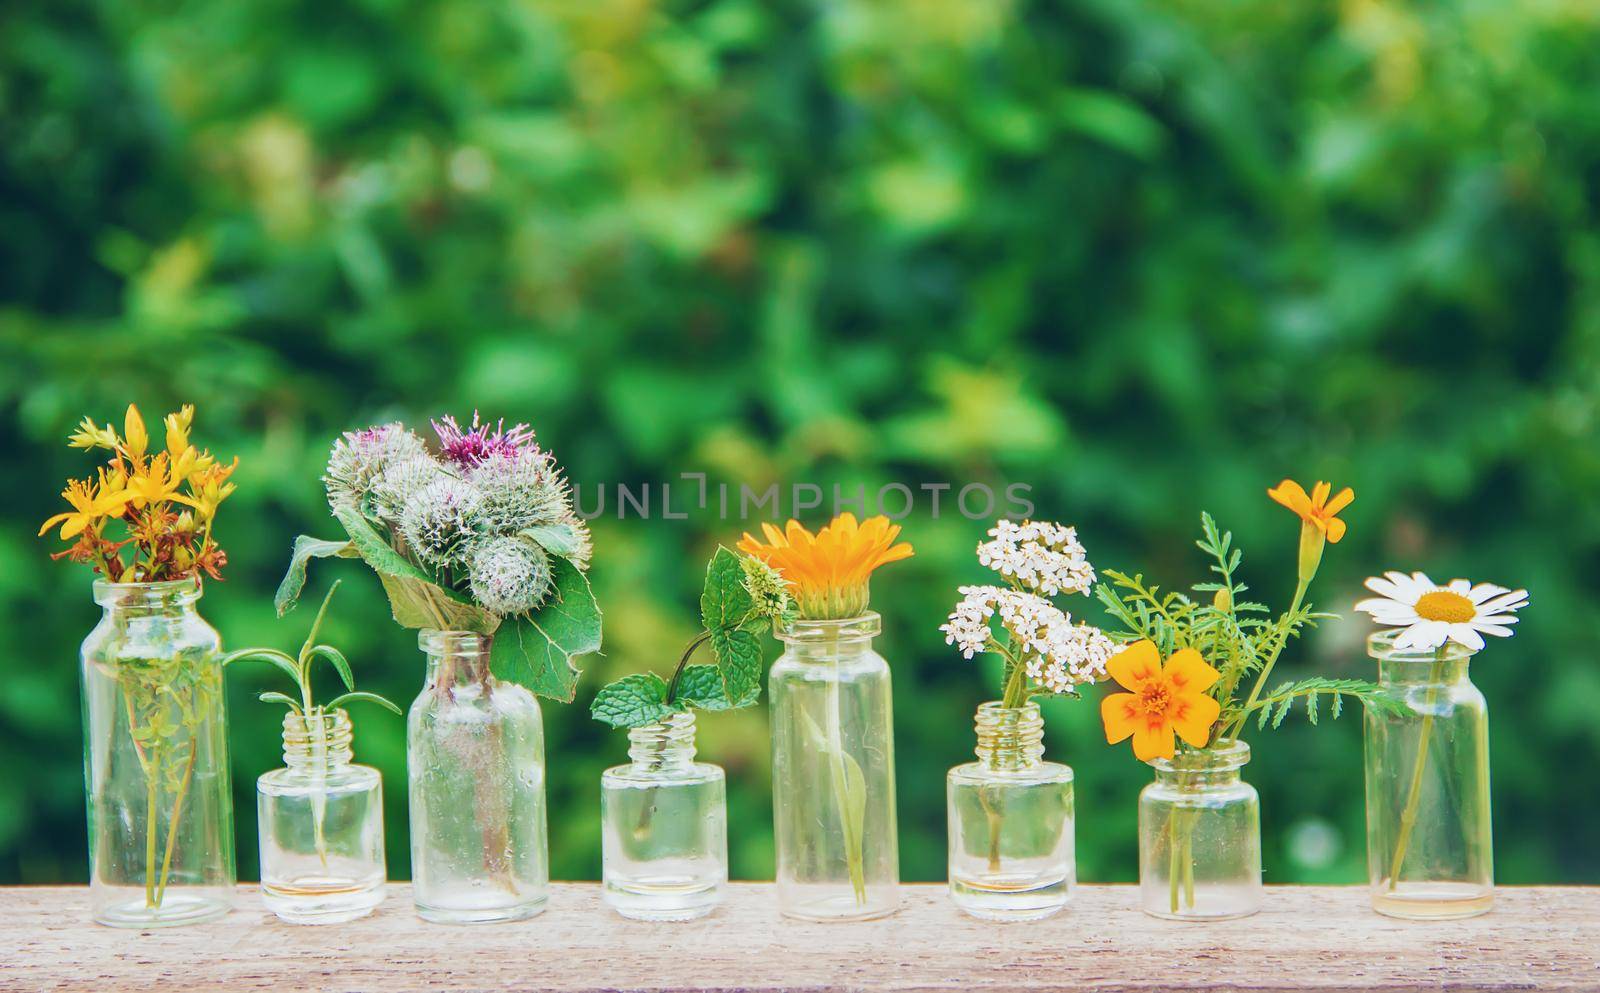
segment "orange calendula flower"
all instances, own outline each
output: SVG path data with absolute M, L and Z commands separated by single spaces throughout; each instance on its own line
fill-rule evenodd
M 1346 524 L 1336 516 L 1355 499 L 1355 493 L 1347 486 L 1330 499 L 1331 483 L 1318 481 L 1309 496 L 1297 482 L 1285 478 L 1278 486 L 1267 490 L 1269 497 L 1297 514 L 1306 524 L 1316 528 L 1331 543 L 1339 543 L 1346 531 Z
M 901 529 L 882 514 L 858 523 L 854 515 L 846 511 L 814 535 L 792 518 L 782 531 L 770 524 L 762 523 L 766 544 L 746 532 L 738 545 L 739 550 L 764 561 L 780 573 L 789 586 L 801 616 L 807 619 L 838 619 L 858 616 L 866 611 L 869 600 L 869 583 L 872 572 L 882 565 L 913 556 L 913 547 L 906 543 L 894 543 Z
M 1175 734 L 1197 749 L 1204 746 L 1221 709 L 1219 702 L 1205 693 L 1221 676 L 1193 648 L 1176 651 L 1163 667 L 1155 643 L 1144 639 L 1128 646 L 1107 662 L 1107 671 L 1127 692 L 1112 694 L 1102 701 L 1102 716 L 1108 743 L 1116 744 L 1132 736 L 1134 754 L 1141 761 L 1174 756 Z

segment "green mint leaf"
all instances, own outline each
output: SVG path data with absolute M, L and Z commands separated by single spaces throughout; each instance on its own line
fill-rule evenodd
M 737 556 L 725 547 L 719 547 L 708 566 L 701 602 L 703 628 L 714 633 L 720 629 L 735 628 L 743 624 L 754 609 L 754 602 L 744 585 L 744 570 Z
M 334 556 L 350 558 L 360 557 L 352 542 L 320 539 L 307 535 L 300 535 L 295 540 L 289 566 L 274 596 L 274 604 L 277 614 L 281 617 L 295 606 L 306 582 L 307 568 L 310 559 Z
M 586 576 L 565 558 L 552 561 L 554 588 L 544 605 L 532 615 L 510 619 L 493 640 L 491 666 L 497 676 L 519 683 L 538 695 L 562 702 L 572 702 L 581 672 L 574 660 L 601 649 L 602 615 Z
M 617 728 L 631 728 L 658 722 L 673 712 L 673 708 L 666 704 L 667 683 L 656 673 L 635 673 L 623 677 L 601 688 L 591 704 L 591 715 L 595 719 Z
M 755 704 L 759 700 L 761 688 L 759 681 L 750 686 L 744 697 L 732 701 L 726 696 L 721 670 L 715 664 L 694 664 L 685 667 L 679 677 L 677 688 L 677 702 L 705 711 L 719 711 L 742 708 Z
M 722 679 L 724 696 L 727 701 L 740 701 L 753 692 L 758 694 L 763 664 L 760 635 L 767 628 L 763 621 L 757 619 L 741 626 L 726 628 L 711 628 L 710 644 L 716 667 Z

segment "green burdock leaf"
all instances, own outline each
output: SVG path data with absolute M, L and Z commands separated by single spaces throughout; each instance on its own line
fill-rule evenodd
M 602 614 L 585 575 L 567 560 L 558 558 L 552 564 L 554 588 L 545 604 L 534 615 L 512 619 L 494 638 L 491 663 L 496 676 L 521 684 L 539 696 L 563 702 L 572 702 L 581 671 L 574 662 L 578 657 L 600 650 Z
M 591 704 L 591 716 L 615 728 L 631 728 L 659 722 L 676 710 L 666 703 L 667 684 L 660 676 L 653 673 L 635 673 L 623 677 L 601 688 Z
M 569 558 L 578 552 L 582 544 L 577 529 L 569 524 L 559 524 L 541 525 L 527 528 L 520 532 L 522 536 L 530 539 L 551 555 L 558 557 Z
M 677 688 L 677 703 L 707 711 L 721 711 L 751 706 L 759 700 L 761 694 L 758 680 L 741 699 L 731 700 L 726 696 L 721 670 L 715 664 L 693 664 L 685 667 L 679 677 Z
M 307 567 L 310 559 L 334 556 L 350 558 L 360 557 L 352 542 L 320 539 L 307 535 L 299 535 L 295 541 L 289 566 L 275 594 L 274 603 L 277 614 L 281 617 L 294 608 L 306 581 Z
M 462 594 L 436 583 L 431 576 L 407 560 L 390 546 L 354 506 L 334 508 L 334 514 L 349 535 L 351 545 L 362 560 L 377 572 L 388 596 L 395 621 L 406 628 L 468 631 L 483 634 L 493 634 L 499 625 L 500 618 L 478 606 Z

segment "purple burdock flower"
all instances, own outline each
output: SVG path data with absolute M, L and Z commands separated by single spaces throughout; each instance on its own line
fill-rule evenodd
M 470 429 L 463 430 L 454 417 L 447 415 L 432 422 L 440 443 L 441 455 L 445 460 L 463 469 L 470 469 L 495 456 L 515 457 L 526 451 L 537 451 L 534 432 L 528 424 L 518 423 L 506 429 L 503 418 L 491 425 L 480 422 L 479 413 L 475 411 Z

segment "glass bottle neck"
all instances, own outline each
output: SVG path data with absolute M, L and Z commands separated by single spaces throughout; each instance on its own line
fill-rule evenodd
M 657 773 L 685 770 L 692 767 L 695 754 L 695 716 L 687 712 L 670 715 L 660 722 L 629 729 L 629 754 L 634 772 Z
M 1398 648 L 1395 643 L 1399 633 L 1395 631 L 1379 631 L 1368 638 L 1368 654 L 1379 663 L 1379 682 L 1388 686 L 1419 685 L 1446 685 L 1468 681 L 1468 667 L 1475 651 L 1449 640 L 1436 648 Z
M 1201 750 L 1178 751 L 1172 758 L 1158 758 L 1149 762 L 1155 771 L 1157 783 L 1188 791 L 1232 785 L 1240 781 L 1242 768 L 1250 759 L 1250 748 L 1245 742 L 1236 741 Z
M 112 583 L 98 579 L 93 586 L 93 596 L 96 603 L 102 606 L 106 617 L 115 620 L 155 617 L 176 617 L 187 614 L 192 615 L 197 613 L 196 605 L 202 594 L 201 585 L 196 578 L 153 583 Z
M 976 752 L 980 765 L 991 771 L 1019 771 L 1038 767 L 1044 753 L 1042 716 L 1036 703 L 1029 702 L 1020 707 L 1008 708 L 996 700 L 980 705 L 975 716 Z
M 784 643 L 788 657 L 804 662 L 836 663 L 865 655 L 871 651 L 873 638 L 881 632 L 881 623 L 878 613 L 869 612 L 858 617 L 833 620 L 799 620 L 777 626 L 774 633 Z
M 427 684 L 434 687 L 453 688 L 474 684 L 488 685 L 492 682 L 491 663 L 492 636 L 460 631 L 442 631 L 427 629 L 419 633 L 419 646 L 428 659 Z
M 341 709 L 329 712 L 316 708 L 303 716 L 292 711 L 285 715 L 282 735 L 284 764 L 291 770 L 313 773 L 329 773 L 348 766 L 353 759 L 353 726 L 346 711 Z

